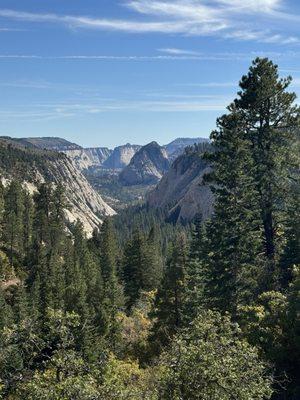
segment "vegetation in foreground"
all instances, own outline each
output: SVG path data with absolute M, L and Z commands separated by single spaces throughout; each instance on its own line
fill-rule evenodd
M 240 91 L 225 115 L 217 120 L 217 129 L 211 135 L 214 150 L 205 156 L 212 166 L 212 173 L 206 177 L 215 194 L 215 213 L 206 223 L 198 215 L 192 228 L 167 225 L 162 222 L 163 216 L 144 210 L 136 214 L 133 222 L 140 226 L 123 227 L 129 215 L 106 220 L 99 231 L 95 231 L 92 238 L 87 239 L 79 222 L 70 227 L 66 225 L 64 211 L 66 204 L 63 187 L 43 183 L 34 196 L 29 195 L 18 181 L 13 181 L 6 187 L 0 186 L 1 249 L 0 254 L 0 395 L 3 399 L 54 400 L 138 399 L 165 400 L 220 400 L 299 399 L 300 343 L 300 234 L 299 183 L 299 108 L 294 104 L 295 95 L 287 91 L 291 79 L 279 79 L 276 66 L 268 59 L 256 59 L 240 83 Z

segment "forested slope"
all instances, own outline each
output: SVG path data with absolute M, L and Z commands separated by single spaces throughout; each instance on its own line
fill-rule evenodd
M 114 210 L 104 202 L 100 195 L 93 189 L 86 179 L 63 153 L 24 146 L 19 140 L 7 139 L 0 139 L 0 174 L 4 183 L 12 178 L 24 183 L 30 192 L 35 191 L 38 185 L 43 182 L 51 182 L 56 185 L 60 184 L 64 185 L 66 197 L 68 201 L 68 207 L 66 211 L 70 222 L 75 222 L 78 218 L 82 222 L 86 231 L 91 234 L 93 229 L 101 223 L 101 218 L 114 214 Z
M 95 229 L 91 238 L 87 238 L 79 221 L 66 230 L 66 196 L 61 185 L 39 184 L 33 197 L 15 179 L 0 189 L 0 394 L 4 399 L 57 400 L 141 400 L 298 400 L 300 395 L 300 250 L 299 139 L 300 111 L 295 102 L 296 96 L 288 91 L 290 79 L 280 80 L 277 66 L 267 59 L 256 59 L 240 83 L 240 91 L 226 113 L 217 120 L 217 129 L 210 135 L 214 151 L 205 153 L 204 160 L 211 166 L 204 180 L 214 194 L 214 212 L 205 222 L 201 214 L 195 215 L 192 226 L 165 223 L 165 211 L 139 207 L 113 218 L 106 219 L 100 229 Z

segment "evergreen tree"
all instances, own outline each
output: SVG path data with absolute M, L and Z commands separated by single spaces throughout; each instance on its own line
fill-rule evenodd
M 13 180 L 9 185 L 6 191 L 5 196 L 4 222 L 3 233 L 3 238 L 9 249 L 9 255 L 10 265 L 13 266 L 14 256 L 15 251 L 19 257 L 23 255 L 23 219 L 24 211 L 23 194 L 23 190 L 21 184 L 17 181 Z
M 127 305 L 129 310 L 133 306 L 138 299 L 142 290 L 149 291 L 157 289 L 161 280 L 163 271 L 161 249 L 156 229 L 152 227 L 147 238 L 141 231 L 137 230 L 135 231 L 131 240 L 126 244 L 124 254 L 123 276 L 125 288 L 125 294 L 127 298 Z
M 23 231 L 24 243 L 23 243 L 25 259 L 26 264 L 29 260 L 32 243 L 33 227 L 32 228 L 33 222 L 33 213 L 34 213 L 32 197 L 31 196 L 28 192 L 24 192 L 24 205 L 23 226 Z
M 293 187 L 293 191 L 289 197 L 289 201 L 287 209 L 286 224 L 285 236 L 286 240 L 283 253 L 280 261 L 281 271 L 281 285 L 285 288 L 290 284 L 292 277 L 293 266 L 300 265 L 300 185 Z
M 175 239 L 173 246 L 172 254 L 167 267 L 155 300 L 153 315 L 155 322 L 153 328 L 153 335 L 156 343 L 162 345 L 166 345 L 179 328 L 182 327 L 184 319 L 184 307 L 186 291 L 186 275 L 188 256 L 186 238 L 182 233 Z
M 118 280 L 117 271 L 117 249 L 116 236 L 112 222 L 110 218 L 107 218 L 103 223 L 100 230 L 100 260 L 104 292 L 104 307 L 107 320 L 107 333 L 109 336 L 113 347 L 115 347 L 118 330 L 118 325 L 117 314 L 121 309 L 123 305 L 123 290 Z
M 157 228 L 156 226 L 153 226 L 150 231 L 147 239 L 144 244 L 144 264 L 142 274 L 142 289 L 148 291 L 157 289 L 161 281 L 163 272 L 163 264 L 161 252 L 161 248 L 158 235 Z
M 198 313 L 203 307 L 205 303 L 204 290 L 206 271 L 207 266 L 205 265 L 206 260 L 205 258 L 207 241 L 206 234 L 206 230 L 201 215 L 197 214 L 195 218 L 192 233 L 192 238 L 189 251 L 189 254 L 186 271 L 186 292 L 184 304 L 184 317 L 185 325 L 187 325 L 196 317 Z
M 13 300 L 12 310 L 13 312 L 15 322 L 18 324 L 25 320 L 26 316 L 27 318 L 29 314 L 28 303 L 28 299 L 26 289 L 23 282 L 21 282 L 16 286 L 14 287 Z
M 215 194 L 214 214 L 207 227 L 207 236 L 208 240 L 206 278 L 205 290 L 209 306 L 214 307 L 222 311 L 229 310 L 234 312 L 239 304 L 244 304 L 254 298 L 258 290 L 259 270 L 258 266 L 262 251 L 261 238 L 262 234 L 260 225 L 256 191 L 250 171 L 252 163 L 249 150 L 249 142 L 245 137 L 245 126 L 233 103 L 229 107 L 229 114 L 223 116 L 217 120 L 217 130 L 212 133 L 211 138 L 213 142 L 215 151 L 206 156 L 212 164 L 213 172 L 205 179 L 213 184 L 212 189 Z
M 253 162 L 251 171 L 259 203 L 260 216 L 263 228 L 263 240 L 266 256 L 268 260 L 266 272 L 270 287 L 278 286 L 278 270 L 278 262 L 282 249 L 282 242 L 281 225 L 285 220 L 283 211 L 286 207 L 286 201 L 291 190 L 290 174 L 298 167 L 298 158 L 295 152 L 297 135 L 297 131 L 300 126 L 300 108 L 295 104 L 296 94 L 287 91 L 292 78 L 280 79 L 278 75 L 278 67 L 269 60 L 257 58 L 253 63 L 247 75 L 243 76 L 240 85 L 241 89 L 234 103 L 244 122 L 247 138 L 250 142 L 250 151 Z
M 4 196 L 5 190 L 1 180 L 1 175 L 0 178 L 0 238 L 2 239 L 3 234 L 2 232 L 3 228 L 3 224 L 4 208 L 5 203 Z
M 143 287 L 143 280 L 144 258 L 144 253 L 145 239 L 140 231 L 135 231 L 131 240 L 126 244 L 124 254 L 123 269 L 124 291 L 126 298 L 127 306 L 129 310 L 139 298 L 140 292 Z

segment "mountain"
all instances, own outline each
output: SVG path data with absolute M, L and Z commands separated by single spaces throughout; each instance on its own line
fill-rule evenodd
M 93 229 L 98 226 L 102 222 L 101 218 L 107 216 L 115 214 L 115 211 L 109 206 L 105 202 L 97 192 L 92 187 L 70 159 L 64 153 L 60 153 L 49 150 L 44 150 L 25 145 L 21 141 L 7 138 L 0 138 L 0 174 L 1 178 L 4 183 L 13 178 L 17 178 L 23 182 L 30 192 L 35 191 L 39 183 L 46 182 L 51 182 L 55 184 L 61 183 L 64 187 L 66 192 L 66 197 L 72 209 L 66 210 L 66 214 L 69 221 L 73 222 L 78 219 L 82 222 L 86 232 L 90 235 Z
M 154 190 L 147 194 L 147 202 L 150 207 L 159 208 L 167 210 L 170 221 L 180 221 L 184 222 L 191 221 L 197 213 L 201 213 L 204 219 L 210 216 L 213 210 L 213 195 L 209 187 L 203 184 L 203 176 L 210 171 L 209 165 L 202 158 L 203 151 L 207 145 L 201 144 L 187 150 L 175 160 L 170 169 L 163 177 Z
M 168 144 L 164 146 L 167 152 L 169 160 L 174 161 L 177 157 L 183 153 L 185 148 L 189 146 L 193 146 L 194 144 L 203 143 L 208 143 L 210 139 L 203 138 L 197 137 L 199 138 L 178 138 L 174 140 Z
M 14 141 L 24 145 L 24 146 L 29 147 L 36 147 L 41 149 L 45 149 L 59 151 L 72 150 L 77 149 L 81 149 L 81 146 L 78 145 L 74 143 L 68 141 L 62 138 L 56 137 L 35 137 L 31 138 L 23 138 L 13 139 Z M 9 138 L 5 138 L 8 139 L 9 141 Z
M 125 185 L 138 185 L 142 184 L 145 185 L 154 184 L 158 182 L 162 177 L 164 173 L 168 171 L 170 164 L 167 155 L 166 150 L 153 141 L 150 143 L 144 146 L 134 155 L 129 164 L 119 175 L 120 182 Z
M 102 166 L 105 161 L 109 158 L 113 151 L 105 147 L 96 147 L 94 148 L 83 148 L 79 149 L 65 150 L 64 153 L 71 159 L 72 159 L 76 166 L 80 171 L 86 170 L 92 167 L 98 167 Z
M 122 169 L 128 165 L 135 154 L 141 147 L 142 146 L 136 145 L 132 145 L 128 143 L 125 145 L 119 146 L 114 149 L 111 154 L 106 160 L 103 164 L 103 168 L 104 167 L 108 169 Z

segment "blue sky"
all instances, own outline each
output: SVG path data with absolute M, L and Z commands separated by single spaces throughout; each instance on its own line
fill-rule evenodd
M 237 90 L 237 84 L 242 74 L 247 72 L 251 59 L 257 56 L 268 56 L 279 64 L 282 77 L 291 74 L 294 78 L 292 89 L 300 93 L 300 2 L 296 0 L 64 0 L 0 0 L 0 135 L 20 136 L 60 136 L 86 146 L 114 146 L 128 142 L 143 144 L 155 139 L 162 145 L 177 137 L 208 137 L 215 124 L 216 117 L 223 113 L 227 104 L 232 100 Z

